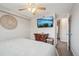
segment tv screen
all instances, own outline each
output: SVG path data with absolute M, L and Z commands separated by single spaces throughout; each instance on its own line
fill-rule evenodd
M 53 27 L 53 17 L 51 16 L 46 17 L 37 19 L 37 24 L 38 28 L 49 27 Z

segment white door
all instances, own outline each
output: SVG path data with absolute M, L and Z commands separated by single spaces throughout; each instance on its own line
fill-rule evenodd
M 69 45 L 69 41 L 68 43 L 69 39 L 69 27 L 68 18 L 62 18 L 60 21 L 60 40 L 64 42 L 67 42 L 68 47 Z

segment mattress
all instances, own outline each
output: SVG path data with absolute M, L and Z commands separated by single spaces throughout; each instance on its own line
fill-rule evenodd
M 0 56 L 56 56 L 56 50 L 54 45 L 49 44 L 42 42 L 32 40 L 28 39 L 20 38 L 22 39 L 16 39 L 6 40 L 0 41 Z

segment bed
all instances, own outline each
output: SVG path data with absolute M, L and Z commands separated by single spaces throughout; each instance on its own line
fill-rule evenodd
M 56 50 L 54 45 L 49 44 L 45 43 L 32 40 L 28 39 L 20 38 L 22 39 L 16 39 L 6 40 L 0 41 L 0 56 L 56 56 Z

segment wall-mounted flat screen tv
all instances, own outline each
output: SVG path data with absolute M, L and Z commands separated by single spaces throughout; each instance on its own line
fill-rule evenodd
M 43 28 L 48 27 L 53 27 L 53 20 L 54 20 L 53 16 L 47 16 L 49 17 L 45 17 L 37 19 L 37 26 L 38 28 L 42 28 L 45 27 Z

